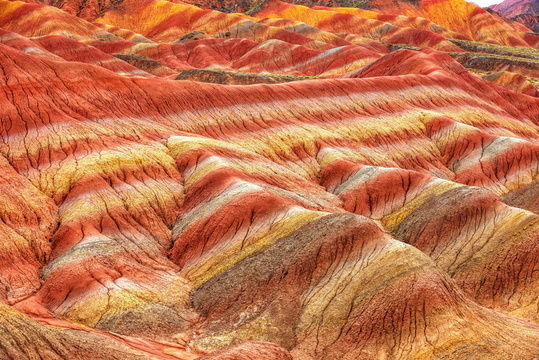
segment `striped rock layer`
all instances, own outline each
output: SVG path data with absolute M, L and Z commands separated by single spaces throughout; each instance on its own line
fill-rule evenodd
M 476 75 L 487 76 L 507 71 L 523 76 L 522 80 L 497 81 L 501 86 L 520 91 L 515 81 L 537 83 L 539 76 L 539 37 L 523 25 L 461 0 L 395 4 L 371 0 L 358 7 L 356 3 L 344 0 L 331 3 L 326 1 L 309 2 L 310 7 L 299 0 L 291 4 L 279 1 L 240 1 L 236 2 L 141 0 L 89 1 L 43 1 L 66 11 L 31 0 L 25 2 L 3 0 L 0 4 L 0 29 L 26 37 L 41 44 L 24 44 L 24 38 L 14 41 L 11 34 L 5 35 L 10 45 L 45 56 L 50 52 L 69 61 L 78 61 L 100 66 L 125 76 L 176 78 L 227 84 L 275 83 L 298 80 L 294 78 L 277 79 L 252 77 L 253 74 L 287 76 L 336 78 L 356 70 L 399 48 L 432 48 L 446 52 Z M 526 94 L 535 96 L 533 88 L 523 89 Z M 239 77 L 226 75 L 231 72 L 240 73 Z M 342 7 L 327 7 L 338 4 Z
M 386 359 L 532 359 L 539 356 L 539 102 L 534 86 L 522 74 L 507 71 L 476 77 L 458 62 L 460 56 L 501 55 L 533 74 L 536 38 L 501 20 L 494 24 L 512 31 L 492 33 L 475 22 L 492 15 L 473 9 L 478 18 L 464 16 L 473 5 L 462 2 L 454 21 L 441 17 L 445 5 L 438 2 L 402 6 L 402 14 L 384 15 L 387 3 L 372 9 L 308 7 L 272 1 L 245 14 L 220 12 L 181 2 L 114 3 L 93 23 L 63 10 L 36 3 L 0 0 L 0 359 Z M 174 79 L 181 73 L 188 79 L 227 82 L 232 86 Z M 499 45 L 478 42 L 486 37 Z

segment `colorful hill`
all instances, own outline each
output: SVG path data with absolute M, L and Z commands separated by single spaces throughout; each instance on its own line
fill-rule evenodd
M 536 33 L 539 32 L 539 21 L 537 17 L 539 10 L 539 4 L 535 1 L 523 1 L 507 0 L 490 7 L 491 9 L 512 20 L 522 24 Z
M 471 39 L 484 42 L 491 42 L 502 45 L 528 47 L 528 42 L 518 30 L 525 29 L 515 29 L 509 24 L 499 20 L 485 10 L 463 0 L 452 0 L 450 1 L 428 1 L 421 2 L 420 6 L 397 6 L 373 1 L 367 2 L 375 11 L 388 12 L 392 14 L 400 14 L 411 17 L 421 17 L 443 28 L 459 34 L 461 39 Z M 398 23 L 421 24 L 420 19 L 405 20 L 396 16 L 381 16 L 374 13 L 359 9 L 341 8 L 333 8 L 329 10 L 316 10 L 317 8 L 310 9 L 304 6 L 288 4 L 277 0 L 255 15 L 260 17 L 271 16 L 299 19 L 306 22 L 310 21 L 316 23 L 321 22 L 320 27 L 328 26 L 333 27 L 337 25 L 341 27 L 340 31 L 351 31 L 346 29 L 356 29 L 358 25 L 352 25 L 359 19 L 369 20 L 379 18 L 389 22 L 393 21 Z M 425 25 L 411 25 L 420 28 Z M 435 32 L 442 30 L 434 27 Z M 455 36 L 449 35 L 453 38 L 459 38 Z
M 324 51 L 319 51 L 277 40 L 270 40 L 258 43 L 245 39 L 207 39 L 175 44 L 146 44 L 142 46 L 128 42 L 117 42 L 111 43 L 91 42 L 92 45 L 107 53 L 134 55 L 156 61 L 174 70 L 205 69 L 231 71 L 246 73 L 270 73 L 308 76 L 338 74 L 347 72 L 378 59 L 381 55 L 360 45 L 352 45 L 337 47 Z
M 506 0 L 498 4 L 493 5 L 489 8 L 509 18 L 512 18 L 522 14 L 527 14 L 536 15 L 539 9 L 539 5 L 536 1 L 532 0 Z
M 537 37 L 519 25 L 459 0 L 443 2 L 368 2 L 368 10 L 353 7 L 353 1 L 319 1 L 309 5 L 279 2 L 141 1 L 28 3 L 0 0 L 0 355 L 0 359 L 306 360 L 361 359 L 533 359 L 539 357 L 539 165 L 539 54 Z

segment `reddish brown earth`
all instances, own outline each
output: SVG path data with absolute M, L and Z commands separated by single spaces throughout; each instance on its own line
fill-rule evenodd
M 321 1 L 316 4 L 273 2 L 181 2 L 155 1 L 30 3 L 2 0 L 0 8 L 0 359 L 213 359 L 220 360 L 447 359 L 533 359 L 539 357 L 539 104 L 537 89 L 538 38 L 523 27 L 461 0 L 409 2 L 370 1 L 368 11 L 346 1 Z
M 537 97 L 539 93 L 533 84 L 528 81 L 526 77 L 519 74 L 511 73 L 512 72 L 500 71 L 502 72 L 493 73 L 483 78 L 492 82 L 503 86 L 514 91 L 523 93 L 524 94 Z
M 508 18 L 525 26 L 535 33 L 539 33 L 539 20 L 537 16 L 539 12 L 539 3 L 534 0 L 507 0 L 492 6 L 489 8 Z
M 534 0 L 506 0 L 500 3 L 490 6 L 491 9 L 509 18 L 512 18 L 522 14 L 529 14 L 533 15 L 537 14 L 539 8 L 539 4 Z
M 539 20 L 536 15 L 528 14 L 520 14 L 512 18 L 514 20 L 524 25 L 532 31 L 538 34 L 539 30 Z

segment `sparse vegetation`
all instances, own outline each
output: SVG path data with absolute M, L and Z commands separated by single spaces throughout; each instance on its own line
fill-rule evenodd
M 418 50 L 421 48 L 407 44 L 388 44 L 390 51 L 391 52 L 402 49 L 414 50 Z
M 192 69 L 181 71 L 175 80 L 190 80 L 223 84 L 240 84 L 244 85 L 264 83 L 280 83 L 304 80 L 309 80 L 319 78 L 316 76 L 302 76 L 281 74 L 265 73 L 254 73 L 204 69 Z
M 487 43 L 471 41 L 450 39 L 451 42 L 463 49 L 472 52 L 479 52 L 492 54 L 496 54 L 502 56 L 507 56 L 531 59 L 535 59 L 539 60 L 539 50 L 531 48 L 505 46 Z
M 253 15 L 262 10 L 263 6 L 267 1 L 255 0 L 253 1 L 251 1 L 248 8 L 245 12 L 246 15 Z
M 534 68 L 536 68 L 535 64 L 539 64 L 539 58 L 528 58 L 516 56 L 487 53 L 466 52 L 462 53 L 456 52 L 448 52 L 446 53 L 455 58 L 466 58 L 469 60 L 476 59 L 474 60 L 481 59 L 490 59 L 503 60 L 508 61 L 514 64 L 523 65 L 528 64 Z
M 278 74 L 276 73 L 258 73 L 238 72 L 233 72 L 231 73 L 250 75 L 254 75 L 269 76 L 276 77 L 291 78 L 297 80 L 307 80 L 316 79 L 320 77 L 320 76 L 297 75 Z

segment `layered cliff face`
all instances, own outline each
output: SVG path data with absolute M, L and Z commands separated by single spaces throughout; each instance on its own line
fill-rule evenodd
M 510 34 L 475 26 L 472 18 L 440 24 L 443 11 L 427 12 L 433 4 L 403 3 L 401 15 L 386 13 L 392 3 L 369 10 L 342 7 L 344 2 L 320 2 L 318 7 L 260 2 L 246 14 L 220 12 L 216 6 L 165 1 L 106 3 L 97 20 L 68 9 L 81 5 L 75 2 L 43 4 L 0 0 L 0 359 L 354 359 L 531 359 L 539 356 L 539 201 L 539 101 L 535 84 L 537 56 L 535 37 L 500 19 L 490 27 L 510 27 Z

